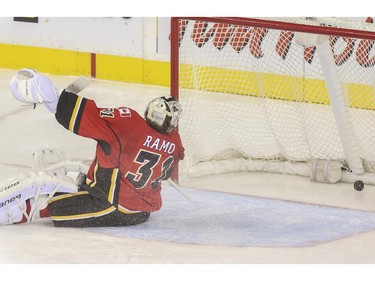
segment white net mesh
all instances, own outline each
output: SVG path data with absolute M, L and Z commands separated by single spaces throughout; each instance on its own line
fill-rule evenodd
M 180 40 L 179 53 L 179 98 L 183 107 L 183 116 L 180 127 L 181 136 L 186 148 L 186 159 L 181 166 L 180 173 L 187 174 L 196 164 L 227 159 L 266 159 L 275 162 L 306 163 L 314 159 L 335 159 L 347 167 L 346 156 L 331 104 L 319 57 L 317 53 L 317 40 L 328 40 L 333 53 L 335 68 L 346 104 L 346 110 L 354 128 L 353 136 L 366 172 L 375 172 L 375 147 L 373 143 L 375 135 L 375 58 L 374 41 L 349 37 L 308 35 L 287 30 L 279 30 L 276 24 L 274 28 L 255 27 L 250 25 L 219 22 L 181 19 L 179 23 Z M 375 30 L 372 24 L 328 19 L 304 19 L 290 18 L 277 20 L 314 25 L 336 26 L 373 32 L 375 39 Z

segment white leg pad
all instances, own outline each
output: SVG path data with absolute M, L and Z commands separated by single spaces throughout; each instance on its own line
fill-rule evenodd
M 40 172 L 38 173 L 30 173 L 21 175 L 16 178 L 12 178 L 0 183 L 0 225 L 5 225 L 20 222 L 24 215 L 27 219 L 27 223 L 38 217 L 40 210 L 46 207 L 49 199 L 57 192 L 70 193 L 74 193 L 78 191 L 77 185 L 68 177 L 57 176 L 46 172 Z M 27 214 L 26 209 L 26 201 L 30 199 L 31 209 Z

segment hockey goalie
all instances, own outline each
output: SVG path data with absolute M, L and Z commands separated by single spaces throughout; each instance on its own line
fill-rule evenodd
M 181 106 L 175 98 L 168 96 L 156 98 L 149 102 L 143 117 L 130 107 L 110 108 L 99 108 L 94 101 L 77 95 L 86 85 L 84 80 L 78 79 L 62 91 L 58 91 L 47 77 L 31 69 L 21 69 L 10 81 L 11 94 L 19 101 L 28 104 L 42 104 L 55 115 L 56 120 L 64 127 L 77 135 L 93 139 L 97 142 L 96 154 L 92 161 L 75 161 L 67 159 L 62 151 L 44 149 L 34 153 L 32 171 L 0 183 L 0 225 L 4 225 L 29 222 L 42 217 L 51 217 L 55 226 L 69 227 L 124 226 L 142 223 L 148 220 L 151 213 L 159 210 L 162 206 L 161 189 L 162 181 L 168 180 L 175 168 L 176 163 L 184 158 L 184 150 L 180 136 L 176 130 L 182 113 Z

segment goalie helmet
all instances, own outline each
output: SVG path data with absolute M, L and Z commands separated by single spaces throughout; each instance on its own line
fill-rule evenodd
M 145 114 L 145 118 L 147 122 L 152 128 L 161 133 L 166 134 L 170 133 L 173 129 L 177 127 L 182 116 L 182 109 L 180 104 L 174 97 L 168 96 L 159 97 L 154 99 L 150 101 L 146 108 Z

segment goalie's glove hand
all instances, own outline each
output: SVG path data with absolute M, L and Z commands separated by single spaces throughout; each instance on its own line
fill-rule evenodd
M 23 103 L 32 104 L 43 103 L 50 112 L 55 113 L 59 97 L 57 91 L 53 85 L 50 79 L 38 73 L 34 70 L 25 68 L 18 71 L 16 75 L 11 79 L 10 84 L 10 88 L 11 92 L 15 99 Z

